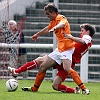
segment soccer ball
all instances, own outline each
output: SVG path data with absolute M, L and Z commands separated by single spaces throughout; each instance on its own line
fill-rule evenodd
M 18 81 L 14 79 L 10 79 L 8 81 L 7 79 L 6 85 L 6 89 L 9 91 L 7 92 L 12 92 L 17 90 L 18 86 Z

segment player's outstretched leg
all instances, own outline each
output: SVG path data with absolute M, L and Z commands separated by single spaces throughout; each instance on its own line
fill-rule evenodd
M 11 67 L 8 67 L 9 72 L 11 72 L 13 77 L 17 77 L 21 72 L 25 72 L 27 70 L 31 70 L 37 67 L 38 66 L 38 62 L 37 64 L 36 60 L 32 60 L 34 61 L 28 62 L 22 66 L 16 69 Z

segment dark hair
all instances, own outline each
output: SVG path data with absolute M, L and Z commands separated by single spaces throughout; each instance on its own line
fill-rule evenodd
M 95 27 L 93 25 L 86 23 L 82 24 L 81 23 L 80 27 L 85 29 L 87 32 L 89 29 L 90 33 L 91 38 L 92 37 L 96 31 Z
M 53 12 L 58 13 L 58 9 L 57 8 L 53 3 L 50 3 L 44 7 L 45 12 L 47 10 L 52 13 Z

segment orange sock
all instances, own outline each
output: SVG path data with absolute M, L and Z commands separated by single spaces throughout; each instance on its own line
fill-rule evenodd
M 83 83 L 77 72 L 75 70 L 71 69 L 68 73 L 73 79 L 76 84 L 83 90 L 87 88 L 86 87 Z
M 46 73 L 44 73 L 38 72 L 36 76 L 35 83 L 34 81 L 34 86 L 32 87 L 32 91 L 37 92 L 44 78 Z

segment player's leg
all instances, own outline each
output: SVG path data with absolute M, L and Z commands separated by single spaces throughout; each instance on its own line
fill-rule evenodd
M 47 56 L 44 62 L 40 65 L 38 73 L 37 73 L 35 81 L 33 86 L 31 87 L 23 87 L 22 90 L 26 91 L 30 91 L 30 90 L 34 92 L 37 92 L 45 76 L 46 72 L 47 69 L 57 64 L 55 61 L 48 56 Z
M 89 95 L 90 93 L 90 92 L 86 87 L 84 83 L 82 81 L 80 77 L 76 71 L 72 69 L 70 69 L 70 71 L 68 73 L 73 79 L 76 84 L 82 89 L 82 93 L 85 94 Z
M 58 91 L 70 93 L 80 93 L 80 91 L 79 87 L 73 88 L 67 86 L 61 83 L 66 79 L 66 77 L 69 75 L 64 71 L 63 66 L 62 66 L 62 70 L 61 67 L 59 67 L 60 66 L 62 65 L 59 65 L 58 66 L 58 72 L 59 73 L 57 73 L 52 85 L 53 89 Z M 74 67 L 74 66 L 73 65 L 73 67 Z
M 33 87 L 32 86 L 31 90 L 37 92 L 45 76 L 46 72 L 47 69 L 54 66 L 58 63 L 59 64 L 60 63 L 61 65 L 61 60 L 59 60 L 57 56 L 57 51 L 58 53 L 57 48 L 56 50 L 49 54 L 43 63 L 40 65 L 38 73 L 37 73 L 35 81 Z M 21 89 L 25 91 L 28 90 L 30 90 L 25 87 Z M 56 59 L 57 59 L 57 60 L 56 61 Z M 57 62 L 57 63 L 56 64 L 56 62 Z
M 22 73 L 20 72 L 25 72 L 27 70 L 31 70 L 35 68 L 41 64 L 46 58 L 47 55 L 44 55 L 46 56 L 36 58 L 36 59 L 30 62 L 28 62 L 20 67 L 16 69 L 11 67 L 8 67 L 8 69 L 12 74 L 14 77 L 18 76 L 18 74 Z
M 83 83 L 77 72 L 71 68 L 70 67 L 71 61 L 68 59 L 65 60 L 64 58 L 63 62 L 63 66 L 65 71 L 68 72 L 68 73 L 72 78 L 77 85 L 81 88 L 83 92 L 86 92 L 86 94 L 90 94 L 90 92 Z M 69 67 L 68 68 L 68 66 L 69 66 Z
M 39 70 L 36 76 L 35 83 L 34 81 L 34 86 L 32 87 L 32 91 L 36 91 L 34 92 L 38 91 L 39 88 L 45 76 L 46 72 L 47 69 L 56 65 L 58 64 L 56 63 L 60 64 L 59 63 L 61 64 L 61 60 L 58 59 L 57 53 L 57 49 L 54 50 L 54 51 L 47 56 L 44 62 L 40 65 Z
M 53 89 L 59 91 L 66 93 L 80 93 L 80 88 L 79 87 L 73 88 L 70 87 L 66 85 L 62 84 L 62 82 L 63 82 L 61 77 L 60 76 L 56 76 L 52 85 Z
M 34 92 L 38 91 L 39 88 L 45 76 L 46 72 L 47 69 L 57 64 L 56 63 L 53 59 L 52 59 L 49 57 L 47 57 L 45 61 L 40 65 L 39 70 L 36 76 L 35 83 L 34 81 L 34 86 L 32 87 L 32 91 L 36 91 Z
M 59 91 L 63 92 L 74 93 L 74 89 L 67 86 L 61 83 L 65 80 L 65 79 L 67 76 L 66 72 L 63 70 L 58 70 L 58 73 L 57 73 L 52 85 L 53 89 Z
M 86 94 L 90 94 L 90 91 L 86 89 L 86 87 L 83 83 L 77 72 L 71 68 L 72 58 L 72 50 L 67 50 L 69 51 L 66 51 L 60 54 L 62 55 L 61 59 L 62 59 L 63 67 L 66 73 L 67 73 L 71 76 L 74 81 L 82 90 L 83 91 L 87 92 L 86 93 Z M 67 56 L 65 57 L 63 57 L 64 54 L 65 55 Z
M 52 68 L 59 70 L 58 71 L 54 80 L 52 84 L 53 89 L 59 91 L 65 91 L 67 89 L 65 88 L 66 89 L 61 88 L 63 87 L 59 88 L 59 84 L 60 86 L 61 84 L 66 78 L 68 74 L 64 71 L 62 63 L 61 65 L 56 64 L 58 65 L 56 65 Z

